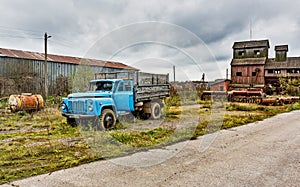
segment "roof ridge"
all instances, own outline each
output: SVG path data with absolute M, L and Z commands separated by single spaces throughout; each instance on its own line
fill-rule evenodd
M 111 61 L 106 61 L 98 59 L 87 58 L 71 56 L 63 55 L 51 54 L 47 54 L 48 60 L 48 61 L 55 62 L 67 63 L 76 64 L 80 64 L 84 61 L 93 66 L 103 66 L 103 62 L 105 67 L 110 67 L 123 69 L 138 70 L 135 68 L 130 66 L 125 64 L 126 63 Z M 45 53 L 39 52 L 27 51 L 15 49 L 0 48 L 0 53 L 1 57 L 7 56 L 8 57 L 19 58 L 35 60 L 39 60 L 43 61 Z M 98 63 L 102 63 L 101 65 Z

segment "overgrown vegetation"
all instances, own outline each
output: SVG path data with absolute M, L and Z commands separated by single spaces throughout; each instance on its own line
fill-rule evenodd
M 88 145 L 82 138 L 77 129 L 68 126 L 58 110 L 52 109 L 47 109 L 47 110 L 32 114 L 21 112 L 14 114 L 2 114 L 0 118 L 0 145 L 1 149 L 0 156 L 0 183 L 2 183 L 20 178 L 26 177 L 70 167 L 95 160 L 101 159 L 101 157 L 94 152 L 90 150 Z
M 167 139 L 174 133 L 174 129 L 167 129 L 159 127 L 159 128 L 152 129 L 148 131 L 142 131 L 140 132 L 136 131 L 130 132 L 121 132 L 121 133 L 117 131 L 111 132 L 110 135 L 117 141 L 126 145 L 134 147 L 147 147 L 159 144 Z
M 116 130 L 110 131 L 88 131 L 84 130 L 80 127 L 72 127 L 67 124 L 65 118 L 61 116 L 57 103 L 60 101 L 61 97 L 49 97 L 47 100 L 47 106 L 44 110 L 34 113 L 19 112 L 15 114 L 5 113 L 3 109 L 6 105 L 4 100 L 0 102 L 0 106 L 2 110 L 0 117 L 0 184 L 22 178 L 55 171 L 60 169 L 72 167 L 77 165 L 107 158 L 116 157 L 151 148 L 164 146 L 188 139 L 194 139 L 202 135 L 220 130 L 238 126 L 264 119 L 282 112 L 287 112 L 300 109 L 300 104 L 296 103 L 291 105 L 277 106 L 262 106 L 254 104 L 226 103 L 220 103 L 215 105 L 217 110 L 226 109 L 225 113 L 214 118 L 210 118 L 213 109 L 211 101 L 200 101 L 199 107 L 187 108 L 176 106 L 166 106 L 167 113 L 166 118 L 162 121 L 146 121 L 146 127 L 141 130 L 131 129 L 131 125 L 124 122 L 118 124 Z M 178 128 L 178 125 L 182 124 L 191 119 L 190 126 Z M 143 121 L 135 121 L 133 125 L 138 127 Z
M 300 78 L 284 77 L 279 77 L 280 91 L 282 95 L 286 95 L 299 96 L 300 92 Z

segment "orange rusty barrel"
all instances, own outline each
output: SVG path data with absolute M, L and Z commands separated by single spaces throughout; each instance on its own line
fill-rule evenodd
M 25 110 L 25 111 L 36 110 L 42 109 L 44 105 L 44 101 L 42 96 L 40 95 L 34 95 L 30 93 L 24 93 L 20 95 L 11 95 L 8 100 L 11 111 L 13 112 Z
M 261 103 L 263 105 L 273 105 L 280 102 L 280 99 L 278 98 L 262 98 Z

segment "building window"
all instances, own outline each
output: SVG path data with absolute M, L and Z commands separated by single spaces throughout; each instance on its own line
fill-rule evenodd
M 299 74 L 300 73 L 300 69 L 289 69 L 288 68 L 287 73 L 295 74 Z
M 245 55 L 245 51 L 239 51 L 238 54 L 240 56 L 244 56 Z
M 219 91 L 224 91 L 224 86 L 219 86 Z
M 257 74 L 257 72 L 252 72 L 252 76 L 256 76 Z
M 242 76 L 242 72 L 236 72 L 236 76 Z
M 274 74 L 281 74 L 281 70 L 274 70 Z
M 275 70 L 277 69 L 273 70 L 275 69 L 271 70 L 268 70 L 268 74 L 281 74 L 281 70 Z
M 254 50 L 255 55 L 259 56 L 261 54 L 260 50 Z

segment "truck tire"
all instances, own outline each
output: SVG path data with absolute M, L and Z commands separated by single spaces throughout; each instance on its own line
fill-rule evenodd
M 151 118 L 155 120 L 160 119 L 162 115 L 162 109 L 160 103 L 156 102 L 152 102 L 151 105 Z
M 116 125 L 116 116 L 113 110 L 109 109 L 104 109 L 101 114 L 100 118 L 99 119 L 100 125 L 104 128 L 102 129 L 109 130 L 114 129 Z
M 77 126 L 76 120 L 73 118 L 71 118 L 67 117 L 67 124 L 73 127 Z

